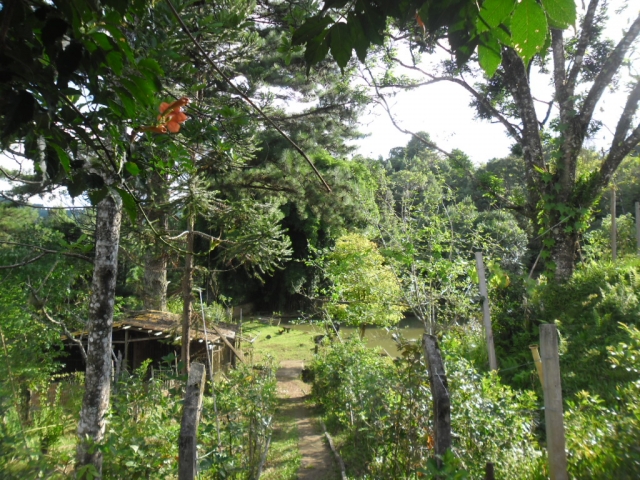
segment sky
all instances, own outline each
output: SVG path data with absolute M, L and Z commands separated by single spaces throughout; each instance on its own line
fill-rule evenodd
M 467 153 L 475 164 L 482 164 L 493 158 L 501 158 L 508 155 L 513 141 L 506 134 L 501 124 L 482 120 L 475 120 L 475 111 L 470 105 L 471 95 L 459 85 L 442 82 L 407 92 L 402 92 L 388 102 L 392 113 L 402 128 L 414 132 L 425 131 L 443 149 L 449 151 L 457 148 Z M 411 137 L 397 130 L 382 107 L 377 106 L 370 109 L 363 118 L 360 130 L 370 136 L 355 142 L 361 155 L 375 158 L 379 156 L 386 157 L 391 148 L 406 145 Z M 593 117 L 604 122 L 604 126 L 595 137 L 587 142 L 586 146 L 599 149 L 608 148 L 625 100 L 625 79 L 629 77 L 623 77 L 616 91 L 606 91 Z M 623 30 L 628 28 L 631 18 L 638 14 L 637 0 L 610 0 L 607 5 L 611 16 L 604 33 L 617 43 Z M 534 97 L 548 101 L 553 97 L 549 76 L 532 75 Z M 635 52 L 630 66 L 625 75 L 640 75 L 640 54 Z M 546 106 L 539 104 L 539 119 L 545 118 Z M 621 13 L 617 11 L 626 3 L 633 4 Z M 577 2 L 578 15 L 584 12 L 581 2 Z M 428 61 L 421 68 L 429 71 Z

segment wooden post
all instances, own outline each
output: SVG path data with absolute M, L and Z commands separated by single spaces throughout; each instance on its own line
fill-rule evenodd
M 128 366 L 129 358 L 129 353 L 128 355 L 129 347 L 129 330 L 125 330 L 124 351 L 124 368 L 129 371 L 129 364 Z
M 616 195 L 615 186 L 612 186 L 611 197 L 610 213 L 611 217 L 611 238 L 612 260 L 614 263 L 617 259 L 617 236 L 616 213 Z
M 430 385 L 433 400 L 434 416 L 434 441 L 437 466 L 441 467 L 441 459 L 445 453 L 451 446 L 451 440 L 450 400 L 447 380 L 440 349 L 436 337 L 428 334 L 423 334 L 423 347 L 429 373 Z
M 179 463 L 178 480 L 195 480 L 197 471 L 197 431 L 202 404 L 202 400 L 205 382 L 205 368 L 203 364 L 199 363 L 193 363 L 190 368 L 187 383 L 183 407 L 182 419 L 179 440 Z
M 563 409 L 560 372 L 558 349 L 558 336 L 556 326 L 552 324 L 542 324 L 540 328 L 540 341 L 541 357 L 544 374 L 544 397 L 545 417 L 550 476 L 551 480 L 568 480 L 567 461 L 565 447 L 565 440 L 563 420 Z
M 636 230 L 637 250 L 639 256 L 640 254 L 640 202 L 636 202 L 635 205 L 635 216 L 636 226 Z
M 490 370 L 497 370 L 497 362 L 494 345 L 491 321 L 489 300 L 483 261 L 482 252 L 475 252 L 476 261 L 479 284 L 479 291 L 482 298 L 483 306 L 483 321 L 489 358 L 489 364 Z

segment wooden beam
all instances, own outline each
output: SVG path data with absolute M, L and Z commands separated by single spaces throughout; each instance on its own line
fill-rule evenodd
M 223 335 L 220 331 L 215 325 L 211 324 L 210 326 L 214 331 L 224 342 L 230 349 L 236 357 L 240 362 L 244 363 L 244 361 L 242 357 L 228 340 L 225 335 Z

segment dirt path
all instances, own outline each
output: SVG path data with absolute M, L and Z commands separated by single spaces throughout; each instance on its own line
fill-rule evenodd
M 282 361 L 276 375 L 278 383 L 278 395 L 280 399 L 280 407 L 282 414 L 295 419 L 299 435 L 298 446 L 301 457 L 301 463 L 297 475 L 298 480 L 332 480 L 338 478 L 333 457 L 318 426 L 312 421 L 313 413 L 304 403 L 311 387 L 300 380 L 303 362 L 299 360 Z

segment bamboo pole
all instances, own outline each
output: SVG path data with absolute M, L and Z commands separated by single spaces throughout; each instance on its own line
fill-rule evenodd
M 483 321 L 489 358 L 489 366 L 492 371 L 497 370 L 497 361 L 495 352 L 493 335 L 492 330 L 490 308 L 483 261 L 482 252 L 475 252 L 476 263 L 479 282 L 479 289 L 483 304 Z
M 552 324 L 542 324 L 540 328 L 540 339 L 541 357 L 544 374 L 544 399 L 547 446 L 549 462 L 549 471 L 551 480 L 568 480 L 567 459 L 565 447 L 565 438 L 563 420 L 563 409 L 559 360 L 558 347 L 558 336 L 556 326 Z
M 538 345 L 530 345 L 531 352 L 533 357 L 537 372 L 542 386 L 544 387 L 544 374 L 541 359 L 539 354 Z

